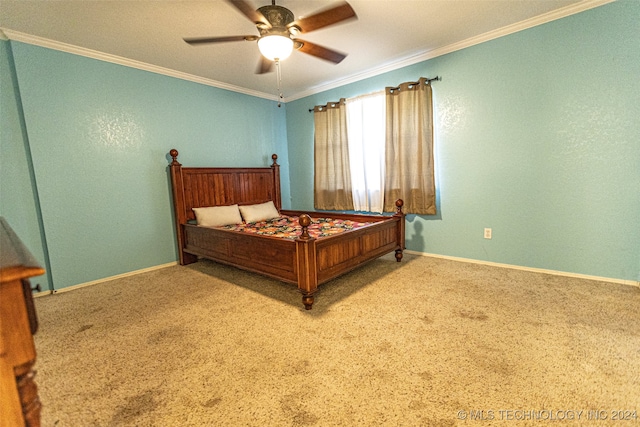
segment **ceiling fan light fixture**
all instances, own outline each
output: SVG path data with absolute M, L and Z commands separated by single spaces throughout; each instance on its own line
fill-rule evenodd
M 289 37 L 277 34 L 262 36 L 258 41 L 258 46 L 261 53 L 264 57 L 272 61 L 279 60 L 283 60 L 289 57 L 292 52 L 294 45 L 294 41 Z

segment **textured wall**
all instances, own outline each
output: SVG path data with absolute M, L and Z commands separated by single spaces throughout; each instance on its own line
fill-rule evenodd
M 0 216 L 4 217 L 17 235 L 42 266 L 48 269 L 44 239 L 39 220 L 39 210 L 37 204 L 37 190 L 33 181 L 33 171 L 29 154 L 29 146 L 24 123 L 21 119 L 22 106 L 15 74 L 11 45 L 5 41 L 0 41 L 0 176 Z M 51 287 L 50 276 L 47 272 L 44 276 L 32 278 L 32 285 L 40 284 L 43 291 Z
M 289 199 L 284 109 L 269 101 L 104 62 L 11 41 L 24 113 L 24 121 L 31 148 L 45 231 L 50 254 L 53 281 L 56 289 L 175 261 L 177 257 L 174 238 L 170 189 L 167 171 L 169 149 L 176 148 L 181 152 L 179 160 L 187 166 L 267 166 L 274 151 L 281 158 L 285 200 Z
M 307 171 L 313 169 L 313 117 L 307 110 L 317 104 L 370 92 L 423 76 L 442 76 L 442 81 L 434 83 L 438 201 L 439 213 L 435 216 L 410 216 L 407 230 L 408 248 L 415 251 L 628 280 L 640 280 L 640 103 L 640 48 L 640 2 L 623 0 L 418 64 L 286 104 L 293 206 L 307 209 L 313 207 L 313 178 Z M 493 229 L 492 240 L 482 238 L 485 226 Z
M 58 289 L 176 260 L 167 170 L 167 150 L 178 147 L 183 165 L 266 165 L 273 151 L 281 157 L 284 207 L 313 208 L 313 121 L 310 106 L 377 90 L 422 76 L 443 76 L 435 85 L 438 216 L 409 216 L 407 233 L 409 250 L 629 280 L 640 280 L 640 108 L 637 78 L 640 73 L 640 2 L 619 1 L 586 12 L 372 78 L 276 107 L 274 102 L 21 43 L 0 41 L 2 100 L 0 210 L 39 259 L 45 260 L 44 236 L 50 250 L 52 284 Z M 483 227 L 493 228 L 493 240 L 482 239 Z

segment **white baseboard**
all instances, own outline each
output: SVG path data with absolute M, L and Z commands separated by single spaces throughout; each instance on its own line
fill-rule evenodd
M 635 286 L 640 288 L 640 282 L 632 280 L 619 279 L 574 273 L 552 270 L 507 264 L 457 257 L 429 253 L 407 250 L 403 252 L 410 254 L 445 259 L 462 262 L 478 264 L 527 271 L 554 275 L 592 280 L 613 283 Z
M 65 292 L 97 284 L 106 282 L 117 279 L 123 278 L 161 269 L 177 265 L 178 263 L 177 261 L 168 263 L 146 268 L 129 272 L 92 281 L 71 286 L 58 289 L 54 289 L 53 291 L 44 291 L 34 294 L 34 297 L 38 297 L 51 294 Z
M 445 259 L 462 262 L 478 264 L 534 272 L 576 278 L 635 286 L 640 288 L 640 282 L 632 280 L 619 279 L 566 272 L 561 271 L 536 268 L 471 259 L 409 250 L 404 250 L 405 253 L 414 255 Z M 117 275 L 89 282 L 79 284 L 50 291 L 44 291 L 34 294 L 34 298 L 55 293 L 65 292 L 89 286 L 139 274 L 178 265 L 177 261 Z

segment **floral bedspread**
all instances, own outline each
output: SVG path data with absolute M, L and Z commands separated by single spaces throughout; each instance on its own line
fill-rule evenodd
M 241 232 L 251 233 L 289 239 L 294 239 L 301 235 L 302 229 L 299 223 L 299 217 L 282 216 L 281 217 L 261 222 L 251 223 L 245 223 L 220 227 L 224 229 Z M 308 231 L 311 237 L 315 238 L 329 236 L 362 227 L 368 225 L 367 223 L 348 220 L 325 218 L 312 218 L 312 224 L 308 227 Z

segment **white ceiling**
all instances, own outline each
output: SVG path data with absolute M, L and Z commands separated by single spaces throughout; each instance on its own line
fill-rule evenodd
M 255 75 L 259 54 L 256 42 L 246 41 L 194 46 L 184 43 L 183 37 L 217 36 L 258 34 L 254 24 L 225 1 L 113 0 L 0 0 L 0 28 L 7 38 L 110 61 L 270 99 L 277 99 L 276 72 Z M 418 62 L 471 45 L 601 5 L 612 0 L 348 0 L 359 18 L 305 34 L 301 38 L 348 54 L 347 58 L 337 65 L 296 51 L 282 63 L 282 79 L 284 99 L 288 101 Z M 276 4 L 289 8 L 297 19 L 336 4 L 334 0 L 278 0 Z M 270 0 L 247 0 L 257 7 L 270 4 Z

